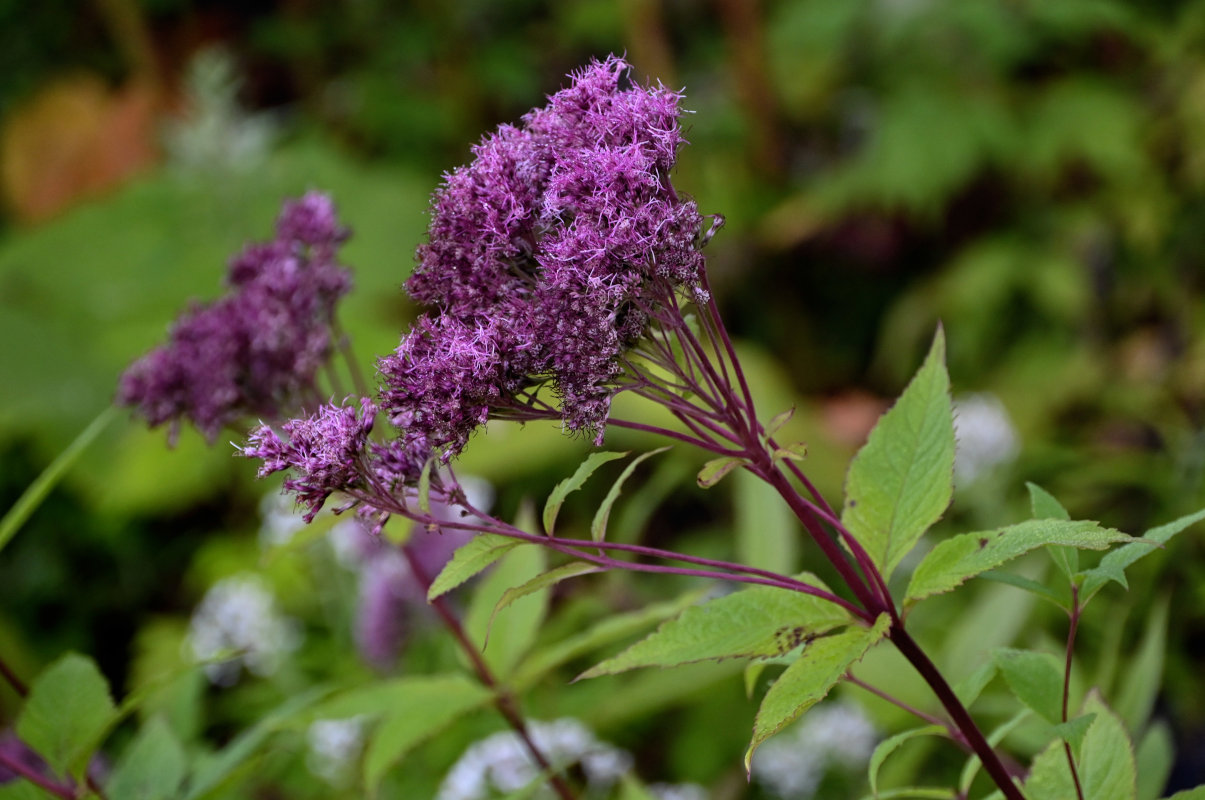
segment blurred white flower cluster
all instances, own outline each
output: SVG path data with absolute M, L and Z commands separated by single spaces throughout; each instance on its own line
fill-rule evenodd
M 301 639 L 300 627 L 295 620 L 285 617 L 277 610 L 274 596 L 261 579 L 253 574 L 241 574 L 221 580 L 210 588 L 191 617 L 189 639 L 194 656 L 201 661 L 208 661 L 224 654 L 230 654 L 228 659 L 204 664 L 203 669 L 211 682 L 224 687 L 236 683 L 243 667 L 255 675 L 264 676 L 274 673 L 284 657 L 299 646 Z
M 956 453 L 954 469 L 956 485 L 962 486 L 969 485 L 995 467 L 1009 462 L 1016 458 L 1019 450 L 1019 438 L 1004 406 L 996 396 L 986 393 L 975 393 L 956 398 L 954 402 L 954 426 L 956 438 Z
M 447 774 L 437 796 L 437 800 L 482 800 L 522 789 L 540 778 L 541 771 L 516 733 L 505 731 L 490 736 L 470 746 Z M 577 764 L 586 781 L 584 798 L 603 796 L 631 770 L 634 760 L 629 753 L 599 740 L 579 720 L 564 718 L 550 722 L 532 722 L 529 726 L 530 737 L 552 765 L 563 769 Z M 705 789 L 691 784 L 660 784 L 650 788 L 650 792 L 661 800 L 707 800 Z M 551 793 L 545 785 L 531 797 L 550 797 Z
M 330 719 L 313 721 L 307 731 L 308 754 L 306 763 L 310 772 L 333 786 L 340 787 L 350 784 L 354 779 L 355 767 L 364 743 L 364 717 L 358 716 L 344 719 Z
M 807 800 L 812 797 L 827 772 L 834 768 L 851 771 L 864 769 L 878 741 L 878 732 L 859 706 L 847 703 L 835 702 L 820 705 L 809 711 L 798 724 L 767 742 L 755 752 L 752 763 L 752 775 L 767 792 L 783 800 Z

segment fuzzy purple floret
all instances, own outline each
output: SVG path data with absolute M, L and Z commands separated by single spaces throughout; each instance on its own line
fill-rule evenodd
M 330 198 L 316 192 L 284 204 L 273 242 L 249 245 L 229 263 L 227 295 L 208 306 L 195 305 L 174 324 L 167 344 L 150 352 L 126 370 L 119 383 L 117 403 L 135 408 L 153 426 L 187 420 L 212 441 L 223 427 L 250 416 L 276 418 L 299 404 L 301 398 L 313 392 L 315 374 L 330 356 L 332 345 L 331 325 L 337 301 L 350 290 L 350 274 L 334 260 L 337 248 L 348 236 L 338 223 Z
M 386 386 L 381 399 L 391 421 L 408 435 L 424 437 L 445 460 L 461 450 L 473 430 L 517 392 L 549 379 L 560 402 L 565 427 L 574 431 L 593 431 L 600 441 L 624 350 L 644 331 L 644 312 L 665 290 L 698 285 L 704 263 L 696 245 L 703 219 L 693 201 L 678 197 L 668 177 L 683 139 L 678 122 L 680 94 L 662 88 L 624 87 L 629 65 L 613 56 L 574 74 L 572 85 L 550 97 L 548 104 L 525 115 L 522 126 L 502 126 L 473 149 L 473 162 L 450 173 L 433 197 L 429 241 L 418 249 L 418 264 L 406 287 L 414 299 L 434 309 L 379 366 Z
M 291 476 L 284 481 L 284 489 L 293 494 L 301 505 L 306 506 L 305 521 L 310 522 L 331 494 L 363 485 L 363 466 L 367 457 L 368 436 L 374 425 L 377 408 L 370 400 L 361 398 L 359 411 L 353 406 L 324 405 L 312 417 L 290 420 L 283 425 L 284 439 L 269 426 L 261 424 L 250 433 L 247 445 L 241 449 L 242 456 L 261 459 L 260 478 L 279 471 L 291 471 Z

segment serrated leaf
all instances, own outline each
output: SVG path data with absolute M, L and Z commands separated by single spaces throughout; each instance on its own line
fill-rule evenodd
M 1083 713 L 1096 715 L 1084 737 L 1077 766 L 1084 797 L 1094 800 L 1134 800 L 1136 793 L 1136 771 L 1132 747 L 1121 720 L 1104 705 L 1094 691 L 1084 703 Z M 1024 786 L 1026 797 L 1030 800 L 1065 800 L 1076 796 L 1075 786 L 1068 766 L 1062 741 L 1056 739 L 1036 759 Z
M 846 500 L 842 512 L 842 524 L 857 538 L 886 578 L 931 525 L 941 518 L 952 498 L 955 444 L 952 408 L 946 369 L 944 332 L 939 327 L 926 360 L 894 406 L 879 419 L 868 440 L 850 464 L 846 482 Z
M 375 693 L 378 704 L 375 710 L 385 716 L 372 734 L 366 746 L 363 763 L 364 780 L 370 790 L 375 791 L 383 776 L 416 745 L 438 732 L 464 714 L 489 702 L 492 697 L 491 691 L 463 676 L 443 675 L 400 678 L 389 682 L 385 693 Z
M 183 747 L 165 720 L 160 717 L 154 717 L 145 724 L 127 748 L 112 775 L 105 785 L 106 795 L 124 800 L 166 800 L 175 796 L 186 774 L 187 760 Z
M 567 496 L 581 487 L 585 482 L 599 467 L 608 462 L 625 457 L 627 452 L 616 452 L 603 451 L 592 453 L 580 464 L 573 475 L 559 482 L 550 495 L 546 503 L 543 514 L 543 523 L 546 534 L 553 535 L 556 518 L 562 505 Z
M 850 666 L 862 658 L 869 649 L 885 636 L 890 626 L 890 616 L 883 612 L 872 627 L 853 626 L 840 633 L 819 638 L 809 643 L 798 660 L 788 667 L 768 691 L 758 711 L 754 726 L 753 736 L 745 756 L 745 769 L 749 772 L 753 753 L 760 744 L 781 730 L 826 696 L 833 686 L 843 678 Z
M 592 521 L 591 532 L 594 541 L 602 541 L 605 537 L 608 522 L 611 510 L 618 498 L 624 484 L 640 463 L 653 456 L 669 450 L 670 446 L 665 446 L 641 455 L 631 461 L 616 480 L 598 509 Z
M 1080 752 L 1087 731 L 1095 719 L 1096 713 L 1087 713 L 1076 717 L 1066 722 L 1051 726 L 1050 731 L 1053 736 L 1070 744 L 1074 752 Z
M 697 475 L 697 483 L 699 487 L 706 489 L 715 485 L 732 471 L 747 461 L 741 457 L 722 457 L 706 462 Z
M 91 659 L 75 653 L 68 653 L 47 667 L 33 682 L 16 724 L 18 737 L 42 756 L 56 773 L 80 777 L 90 757 L 117 716 L 107 681 Z
M 1165 545 L 1172 537 L 1205 518 L 1205 509 L 1147 531 L 1141 538 L 1145 541 L 1127 544 L 1106 555 L 1095 569 L 1085 570 L 1081 592 L 1082 602 L 1086 603 L 1096 592 L 1111 580 L 1129 589 L 1124 572 L 1133 563 L 1157 549 L 1151 542 Z
M 1030 495 L 1032 512 L 1035 519 L 1045 519 L 1070 520 L 1070 515 L 1057 499 L 1036 484 L 1027 481 L 1026 485 Z M 1060 570 L 1070 581 L 1074 581 L 1078 568 L 1078 551 L 1072 548 L 1056 547 L 1051 547 L 1049 552 L 1052 559 Z
M 190 782 L 186 800 L 225 796 L 215 793 L 225 789 L 225 784 L 264 744 L 270 736 L 282 728 L 297 715 L 330 693 L 330 688 L 320 686 L 292 697 L 242 732 L 213 757 L 198 766 Z
M 1128 541 L 1130 537 L 1116 530 L 1101 527 L 1098 523 L 1089 521 L 1031 520 L 996 530 L 962 534 L 940 543 L 919 564 L 911 578 L 905 602 L 911 603 L 929 596 L 952 590 L 968 579 L 1040 547 L 1048 545 L 1060 545 L 1099 550 L 1119 541 Z
M 1063 686 L 1063 673 L 1059 661 L 1051 654 L 1007 648 L 998 648 L 993 655 L 993 659 L 1013 694 L 1024 704 L 1052 724 L 1059 724 L 1062 719 L 1061 709 Z
M 549 587 L 559 582 L 570 578 L 602 571 L 602 567 L 586 562 L 570 562 L 543 573 L 517 587 L 513 587 L 505 591 L 495 606 L 490 618 L 486 638 L 488 643 L 488 633 L 498 612 L 520 599 L 535 592 Z
M 497 534 L 479 534 L 455 551 L 452 557 L 432 583 L 428 592 L 428 601 L 432 600 L 459 586 L 494 563 L 516 547 L 524 544 L 522 541 Z
M 923 736 L 947 736 L 948 732 L 944 725 L 928 725 L 899 733 L 879 743 L 872 753 L 868 766 L 868 777 L 872 795 L 876 797 L 880 797 L 878 789 L 878 773 L 885 759 L 905 743 L 911 739 Z
M 535 545 L 513 549 L 503 557 L 475 589 L 464 622 L 467 633 L 482 651 L 482 657 L 499 678 L 505 679 L 535 640 L 547 611 L 549 589 L 542 588 L 515 601 L 494 619 L 493 610 L 507 590 L 537 577 L 547 569 L 547 554 L 544 548 Z M 492 629 L 493 635 L 486 647 L 486 636 Z
M 706 660 L 773 657 L 791 651 L 809 638 L 850 622 L 850 615 L 840 607 L 810 595 L 769 586 L 753 586 L 686 609 L 680 616 L 661 625 L 654 633 L 580 675 L 578 680 L 649 666 L 672 666 Z M 803 576 L 801 580 L 825 589 L 814 576 Z

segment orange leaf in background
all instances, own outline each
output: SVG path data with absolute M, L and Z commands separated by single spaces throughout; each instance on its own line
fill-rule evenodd
M 0 175 L 5 203 L 17 219 L 26 223 L 45 220 L 85 197 L 94 196 L 119 183 L 157 160 L 155 142 L 156 92 L 136 81 L 112 91 L 96 76 L 82 75 L 56 80 L 9 116 L 0 135 Z

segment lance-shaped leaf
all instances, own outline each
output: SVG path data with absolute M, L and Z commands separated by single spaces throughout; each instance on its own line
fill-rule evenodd
M 876 797 L 880 796 L 878 784 L 878 773 L 886 758 L 893 753 L 909 740 L 922 736 L 949 736 L 949 732 L 945 725 L 927 725 L 922 727 L 911 729 L 895 735 L 879 743 L 876 747 L 871 756 L 868 767 L 868 777 L 872 794 Z
M 1070 515 L 1057 499 L 1036 484 L 1029 481 L 1026 485 L 1030 495 L 1032 512 L 1035 519 L 1048 519 L 1071 520 Z M 1073 548 L 1053 547 L 1049 552 L 1056 565 L 1070 581 L 1074 581 L 1078 568 L 1078 551 Z
M 428 600 L 433 600 L 462 584 L 503 557 L 514 548 L 522 544 L 522 541 L 497 534 L 479 534 L 455 551 L 452 558 L 444 567 L 432 583 L 428 592 Z
M 592 538 L 596 541 L 604 540 L 611 510 L 618 498 L 624 484 L 640 463 L 653 456 L 669 450 L 671 446 L 665 446 L 638 456 L 629 463 L 614 483 L 595 514 L 591 527 Z
M 846 482 L 846 497 L 841 523 L 857 538 L 886 578 L 927 529 L 941 517 L 951 501 L 955 446 L 952 409 L 945 362 L 945 336 L 939 327 L 927 359 L 894 406 L 882 416 L 850 466 Z
M 706 660 L 774 657 L 791 651 L 807 639 L 849 622 L 851 617 L 844 609 L 823 599 L 803 593 L 767 586 L 754 586 L 686 609 L 680 616 L 661 625 L 654 633 L 582 674 L 578 679 L 590 678 L 648 666 L 671 666 Z M 827 591 L 823 583 L 813 576 L 805 575 L 800 580 Z
M 738 467 L 749 462 L 744 458 L 728 456 L 715 459 L 706 462 L 697 475 L 697 484 L 704 489 L 712 487 Z
M 1061 721 L 1061 704 L 1063 688 L 1062 667 L 1056 658 L 1050 654 L 1007 648 L 998 648 L 994 654 L 994 661 L 1013 694 L 1024 704 L 1050 722 L 1056 724 Z
M 1164 544 L 1177 534 L 1205 518 L 1205 509 L 1150 530 L 1143 535 L 1143 541 L 1137 541 L 1121 547 L 1105 556 L 1096 568 L 1085 571 L 1081 594 L 1084 603 L 1112 579 L 1124 587 L 1129 588 L 1123 571 L 1141 558 L 1158 549 L 1155 543 Z
M 920 562 L 911 579 L 905 602 L 911 603 L 929 596 L 954 589 L 968 579 L 1042 546 L 1059 545 L 1098 550 L 1105 549 L 1112 543 L 1129 540 L 1129 536 L 1113 529 L 1104 528 L 1094 521 L 1070 521 L 1045 519 L 1028 521 L 996 530 L 961 534 L 939 544 Z
M 520 599 L 570 578 L 601 571 L 604 569 L 588 562 L 575 561 L 560 566 L 542 573 L 518 586 L 507 589 L 499 599 L 494 608 L 487 626 L 486 640 L 487 644 L 494 619 L 498 612 Z
M 543 514 L 543 523 L 545 532 L 549 535 L 553 535 L 556 518 L 564 501 L 570 493 L 579 489 L 592 474 L 601 466 L 606 463 L 626 456 L 628 452 L 611 452 L 603 451 L 591 453 L 578 467 L 574 474 L 558 483 L 550 495 L 546 503 Z
M 816 639 L 808 643 L 800 657 L 782 673 L 768 691 L 757 713 L 752 740 L 745 756 L 746 772 L 750 770 L 752 755 L 759 745 L 781 730 L 826 696 L 833 686 L 843 678 L 850 666 L 862 658 L 865 653 L 886 634 L 890 626 L 890 616 L 883 612 L 872 627 L 854 626 L 840 633 Z

